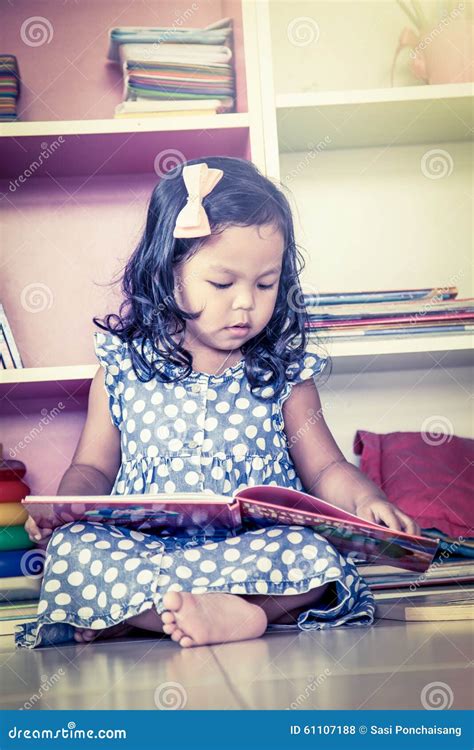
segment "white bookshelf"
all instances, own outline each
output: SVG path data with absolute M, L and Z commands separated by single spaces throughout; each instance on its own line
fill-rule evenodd
M 32 177 L 27 187 L 5 188 L 4 208 L 31 222 L 28 233 L 36 228 L 35 206 L 49 205 L 58 178 L 69 177 L 76 207 L 82 210 L 103 194 L 87 187 L 93 179 L 114 197 L 128 189 L 122 175 L 154 175 L 154 158 L 162 151 L 177 149 L 187 158 L 216 154 L 249 158 L 269 177 L 281 180 L 282 163 L 295 168 L 292 187 L 308 233 L 317 236 L 319 218 L 314 208 L 322 191 L 329 193 L 325 207 L 332 220 L 335 252 L 318 258 L 318 240 L 314 240 L 310 283 L 319 291 L 431 287 L 431 280 L 413 277 L 414 259 L 424 267 L 429 263 L 405 226 L 408 214 L 414 226 L 426 224 L 426 243 L 433 242 L 433 218 L 441 220 L 449 214 L 451 223 L 433 252 L 433 264 L 440 252 L 448 253 L 462 286 L 467 287 L 465 239 L 472 236 L 472 227 L 462 215 L 471 197 L 458 172 L 473 136 L 473 84 L 467 83 L 430 86 L 414 82 L 392 88 L 386 83 L 391 51 L 404 21 L 395 3 L 369 4 L 386 19 L 388 5 L 398 27 L 385 23 L 387 39 L 382 39 L 383 27 L 370 39 L 366 7 L 347 2 L 343 18 L 337 3 L 246 0 L 222 5 L 226 15 L 242 14 L 237 53 L 240 74 L 246 81 L 246 109 L 235 114 L 156 118 L 104 119 L 64 119 L 0 124 L 0 173 L 10 182 L 34 164 L 42 147 L 63 136 L 66 142 Z M 315 352 L 332 357 L 334 377 L 328 388 L 348 401 L 330 413 L 330 427 L 349 458 L 354 427 L 369 427 L 364 416 L 372 409 L 372 427 L 382 432 L 392 429 L 419 429 L 424 415 L 446 411 L 455 432 L 464 433 L 472 406 L 464 386 L 473 363 L 472 337 L 467 334 L 430 336 L 417 334 L 405 339 L 379 336 L 353 341 L 319 337 Z M 0 371 L 0 394 L 9 408 L 8 441 L 14 445 L 23 438 L 26 414 L 33 425 L 38 419 L 36 401 L 80 397 L 72 409 L 71 422 L 79 431 L 86 396 L 99 364 L 74 365 Z M 382 221 L 405 189 L 416 203 L 422 150 L 447 147 L 453 152 L 451 182 L 427 182 L 433 209 L 430 216 L 404 203 L 391 230 L 407 270 L 404 279 L 390 272 L 388 285 L 380 278 L 390 267 L 373 236 L 353 247 L 349 241 L 339 250 L 346 223 L 373 201 L 369 220 Z M 288 17 L 321 16 L 321 45 L 313 51 L 288 46 L 286 20 L 275 35 L 281 6 Z M 56 234 L 76 240 L 72 213 L 59 206 L 44 225 L 54 222 Z M 344 23 L 339 78 L 310 87 L 309 82 L 331 68 L 334 40 L 338 40 Z M 63 453 L 63 439 L 71 448 L 77 441 L 64 414 L 50 429 L 57 451 Z M 388 176 L 383 170 L 368 175 L 368 165 L 387 150 L 397 162 Z M 344 263 L 352 252 L 370 276 L 367 286 L 356 279 Z M 416 369 L 432 374 L 420 395 L 410 397 L 412 371 Z M 276 90 L 274 71 L 296 63 L 288 86 Z M 307 157 L 320 143 L 323 154 L 316 167 Z M 322 284 L 315 274 L 324 262 L 330 269 Z M 364 203 L 357 196 L 364 179 L 370 199 Z M 378 192 L 389 187 L 383 208 L 376 204 Z M 33 470 L 42 471 L 39 456 L 32 450 Z M 363 46 L 350 48 L 351 41 L 366 33 Z M 52 252 L 43 236 L 38 254 Z M 75 241 L 71 258 L 75 262 L 82 256 Z M 404 405 L 387 416 L 387 403 Z M 370 153 L 364 165 L 356 161 L 365 150 Z M 444 273 L 432 286 L 451 282 Z M 57 12 L 55 0 L 47 0 L 47 10 Z M 344 196 L 349 202 L 360 201 L 354 210 L 344 205 Z M 23 249 L 22 234 L 14 232 L 15 242 Z M 413 181 L 406 187 L 404 181 L 408 168 Z M 41 282 L 43 269 L 34 269 Z M 125 1 L 118 4 L 132 14 Z M 94 236 L 94 218 L 88 228 Z M 17 302 L 19 318 L 25 314 Z M 408 150 L 420 145 L 420 153 Z M 386 60 L 377 55 L 385 49 Z
M 436 85 L 419 85 L 378 89 L 330 91 L 278 94 L 276 98 L 278 141 L 281 152 L 303 151 L 319 144 L 325 149 L 352 148 L 470 140 L 473 135 L 472 116 L 474 87 L 471 83 Z
M 336 2 L 260 2 L 257 19 L 262 60 L 260 71 L 264 82 L 262 104 L 267 175 L 287 186 L 295 212 L 297 243 L 302 248 L 306 263 L 302 279 L 305 292 L 378 290 L 457 285 L 459 299 L 472 296 L 472 178 L 468 177 L 473 141 L 474 87 L 472 83 L 429 85 L 415 79 L 409 69 L 409 52 L 399 58 L 395 86 L 390 86 L 390 69 L 400 32 L 407 22 L 397 3 L 345 3 L 343 15 Z M 473 402 L 470 394 L 474 362 L 473 336 L 467 333 L 436 335 L 414 334 L 406 338 L 377 335 L 356 339 L 325 338 L 320 330 L 312 351 L 332 359 L 331 377 L 321 376 L 320 393 L 328 424 L 347 459 L 353 460 L 352 443 L 356 428 L 384 433 L 401 430 L 419 431 L 440 423 L 454 434 L 472 436 Z M 301 38 L 289 38 L 298 19 L 301 24 Z M 436 168 L 447 177 L 438 181 Z M 313 31 L 313 43 L 303 44 Z
M 334 372 L 356 374 L 362 371 L 382 371 L 386 369 L 408 370 L 424 366 L 439 367 L 474 366 L 474 338 L 466 333 L 462 335 L 427 336 L 415 335 L 409 338 L 380 337 L 354 341 L 346 340 L 342 341 L 320 336 L 317 343 L 310 341 L 309 350 L 324 356 L 328 355 L 332 358 Z M 98 364 L 34 368 L 22 368 L 5 370 L 0 373 L 0 396 L 14 393 L 16 397 L 29 398 L 36 396 L 38 387 L 50 395 L 60 395 L 64 392 L 83 392 L 87 390 L 98 369 Z

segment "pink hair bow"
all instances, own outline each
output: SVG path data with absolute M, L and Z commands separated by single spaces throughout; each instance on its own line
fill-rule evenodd
M 219 169 L 210 169 L 206 163 L 183 166 L 183 177 L 188 194 L 187 202 L 178 215 L 174 229 L 173 236 L 187 238 L 205 236 L 211 234 L 208 216 L 202 204 L 202 199 L 208 195 L 223 176 L 223 171 Z

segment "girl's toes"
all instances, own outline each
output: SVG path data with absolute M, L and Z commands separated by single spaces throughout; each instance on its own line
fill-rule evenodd
M 168 635 L 172 634 L 176 627 L 176 623 L 172 622 L 174 623 L 167 623 L 163 624 L 163 632 Z
M 186 648 L 193 647 L 194 643 L 193 639 L 188 636 L 183 636 L 180 641 L 179 644 L 181 647 Z
M 178 642 L 183 638 L 184 634 L 179 628 L 175 628 L 170 636 L 173 641 Z
M 165 611 L 161 613 L 161 617 L 163 624 L 167 624 L 174 623 L 175 621 L 175 617 L 173 612 L 167 611 Z
M 163 600 L 163 604 L 166 610 L 170 610 L 174 618 L 174 613 L 180 609 L 182 604 L 182 597 L 180 593 L 175 591 L 169 591 L 164 595 Z
M 98 632 L 90 629 L 85 629 L 83 630 L 77 630 L 74 634 L 74 638 L 77 642 L 82 643 L 86 643 L 92 640 Z

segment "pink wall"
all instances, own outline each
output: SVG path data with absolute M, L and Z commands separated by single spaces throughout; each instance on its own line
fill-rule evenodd
M 36 174 L 11 191 L 8 178 L 0 185 L 2 222 L 2 278 L 0 293 L 25 367 L 98 364 L 93 351 L 93 316 L 116 311 L 120 300 L 120 288 L 111 289 L 107 284 L 119 273 L 142 233 L 150 193 L 158 178 L 152 160 L 162 150 L 175 146 L 188 158 L 220 153 L 250 158 L 248 129 L 243 130 L 113 136 L 69 136 L 66 144 Z M 109 27 L 121 25 L 170 25 L 194 4 L 182 1 L 94 0 L 66 3 L 59 0 L 17 0 L 2 6 L 3 29 L 2 50 L 18 55 L 23 87 L 19 110 L 23 121 L 111 118 L 115 105 L 122 100 L 121 70 L 106 62 Z M 55 494 L 60 479 L 72 458 L 87 412 L 87 383 L 63 389 L 62 384 L 42 386 L 25 398 L 25 389 L 3 387 L 1 438 L 7 458 L 10 450 L 29 467 L 26 479 L 33 494 Z M 238 112 L 247 111 L 240 4 L 234 0 L 198 0 L 198 10 L 183 25 L 200 27 L 230 15 L 235 23 Z M 15 178 L 36 158 L 44 140 L 48 145 L 53 138 L 38 136 L 10 141 L 12 157 L 2 160 L 2 177 Z M 32 16 L 43 16 L 52 30 L 49 42 L 36 46 L 21 40 L 21 25 Z
M 20 102 L 21 120 L 47 120 L 96 119 L 112 117 L 115 105 L 122 101 L 122 75 L 119 65 L 107 63 L 108 37 L 109 29 L 116 26 L 146 26 L 203 27 L 231 14 L 235 20 L 237 89 L 239 99 L 237 111 L 246 111 L 246 102 L 240 9 L 240 3 L 215 0 L 200 0 L 196 3 L 180 0 L 149 0 L 145 3 L 140 0 L 83 0 L 65 3 L 60 0 L 17 0 L 11 3 L 2 3 L 2 15 L 3 37 L 1 41 L 2 51 L 17 55 L 23 86 Z M 22 27 L 28 19 L 38 15 L 46 20 L 41 22 L 42 30 L 35 35 L 33 26 L 27 23 L 22 34 Z M 43 44 L 37 44 L 41 38 L 45 40 Z
M 31 179 L 14 194 L 14 205 L 8 204 L 3 209 L 4 270 L 1 296 L 25 366 L 38 367 L 93 363 L 95 359 L 92 347 L 92 316 L 115 310 L 120 297 L 119 286 L 112 290 L 106 286 L 120 270 L 137 243 L 144 224 L 149 197 L 156 180 L 149 176 L 129 175 L 126 179 L 119 177 L 95 177 L 81 188 L 81 178 L 70 178 L 59 180 Z

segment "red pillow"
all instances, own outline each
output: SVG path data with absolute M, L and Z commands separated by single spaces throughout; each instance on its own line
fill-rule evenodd
M 409 432 L 397 432 L 381 434 L 357 430 L 354 441 L 354 453 L 361 456 L 360 469 L 384 491 L 392 503 L 417 520 L 421 528 L 436 528 L 453 537 L 472 537 L 474 522 L 474 440 L 449 435 L 432 437 L 429 433 Z

